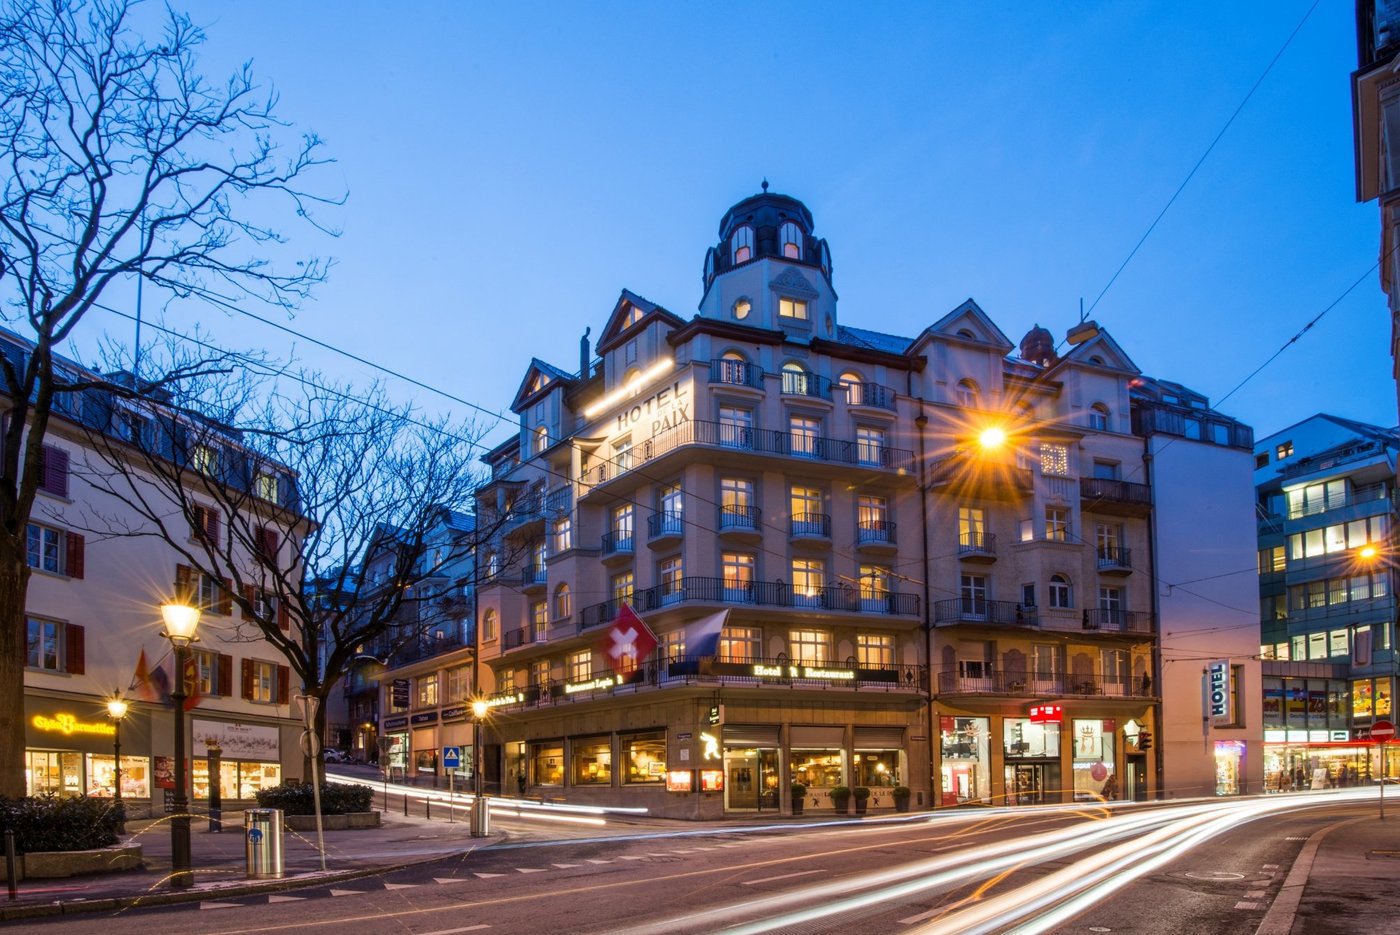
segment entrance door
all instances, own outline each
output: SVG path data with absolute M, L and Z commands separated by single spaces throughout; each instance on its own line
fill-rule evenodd
M 1148 795 L 1146 758 L 1141 756 L 1128 756 L 1126 760 L 1126 786 L 1123 791 L 1130 801 L 1147 801 Z
M 727 749 L 724 754 L 726 807 L 730 809 L 749 809 L 754 810 L 758 809 L 760 784 L 758 750 L 745 748 L 732 750 Z
M 1024 762 L 1007 765 L 1005 769 L 1006 799 L 1008 805 L 1029 805 L 1060 801 L 1058 764 L 1050 762 Z

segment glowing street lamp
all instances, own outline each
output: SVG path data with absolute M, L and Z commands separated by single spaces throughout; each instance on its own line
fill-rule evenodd
M 978 443 L 985 450 L 989 450 L 1000 448 L 1007 440 L 1007 435 L 1004 429 L 998 426 L 992 426 L 984 429 L 978 436 Z
M 472 837 L 483 837 L 489 835 L 489 817 L 488 804 L 483 792 L 482 769 L 482 725 L 490 710 L 490 705 L 485 699 L 477 698 L 470 705 L 474 723 L 473 746 L 473 789 L 474 795 L 471 814 L 470 833 Z
M 200 612 L 199 608 L 177 603 L 166 603 L 160 609 L 165 625 L 164 637 L 170 640 L 174 648 L 175 664 L 174 689 L 171 694 L 174 710 L 175 745 L 174 750 L 174 795 L 171 800 L 171 836 L 172 866 L 171 887 L 176 888 L 187 888 L 192 885 L 192 873 L 189 802 L 187 791 L 185 728 L 184 722 L 185 674 L 190 643 L 196 641 Z
M 121 697 L 119 688 L 106 703 L 106 710 L 114 726 L 114 803 L 118 816 L 118 834 L 125 834 L 125 816 L 122 796 L 120 754 L 120 726 L 129 709 L 129 704 Z

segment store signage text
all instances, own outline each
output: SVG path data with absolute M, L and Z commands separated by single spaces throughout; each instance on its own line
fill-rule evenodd
M 1034 723 L 1062 723 L 1063 717 L 1062 705 L 1057 704 L 1031 705 L 1029 713 L 1029 722 Z
M 786 666 L 774 665 L 754 664 L 751 671 L 753 676 L 773 678 L 796 678 L 850 681 L 856 679 L 856 672 L 852 670 L 818 668 L 790 665 Z
M 683 423 L 691 421 L 689 393 L 689 386 L 677 381 L 618 413 L 616 420 L 616 431 L 620 433 L 634 429 L 640 424 L 649 421 L 651 434 L 675 427 Z
M 583 683 L 565 683 L 564 690 L 566 694 L 572 694 L 578 692 L 611 688 L 616 684 L 621 684 L 621 679 L 609 676 L 596 678 Z
M 397 718 L 386 719 L 383 723 L 383 728 L 387 731 L 407 727 L 408 725 L 408 717 L 395 717 Z
M 78 734 L 92 734 L 110 736 L 115 734 L 115 727 L 109 723 L 79 721 L 75 716 L 67 713 L 57 713 L 52 717 L 41 715 L 35 715 L 32 720 L 33 726 L 40 731 L 67 735 Z
M 1219 720 L 1230 720 L 1229 670 L 1230 666 L 1229 660 L 1210 662 L 1208 669 L 1208 687 L 1210 716 Z
M 435 723 L 438 719 L 438 714 L 435 710 L 434 712 L 424 712 L 411 715 L 410 719 L 410 723 L 417 725 L 418 724 Z

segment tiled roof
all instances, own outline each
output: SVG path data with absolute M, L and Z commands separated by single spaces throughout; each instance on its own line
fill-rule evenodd
M 869 330 L 842 326 L 838 326 L 837 342 L 893 353 L 902 354 L 907 350 L 911 342 L 910 338 L 897 336 Z

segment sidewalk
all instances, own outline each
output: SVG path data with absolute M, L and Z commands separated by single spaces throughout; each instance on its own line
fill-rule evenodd
M 1400 796 L 1395 811 L 1388 807 L 1385 821 L 1379 819 L 1375 807 L 1357 811 L 1357 818 L 1329 826 L 1311 837 L 1294 865 L 1296 876 L 1290 873 L 1258 935 L 1348 935 L 1352 933 L 1396 931 L 1400 910 Z

